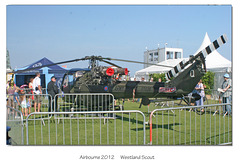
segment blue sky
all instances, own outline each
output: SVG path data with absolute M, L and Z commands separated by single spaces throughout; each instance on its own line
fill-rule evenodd
M 146 47 L 149 49 L 156 49 L 159 43 L 162 48 L 164 43 L 168 43 L 168 47 L 178 47 L 183 48 L 184 58 L 193 54 L 200 46 L 207 31 L 212 42 L 224 33 L 228 36 L 229 42 L 218 49 L 219 53 L 229 60 L 232 60 L 231 44 L 232 26 L 232 7 L 229 5 L 216 6 L 212 5 L 188 5 L 184 6 L 172 5 L 168 6 L 154 5 L 141 6 L 137 5 L 132 6 L 128 5 L 112 6 L 97 6 L 45 6 L 37 5 L 33 6 L 15 5 L 9 5 L 7 8 L 7 49 L 10 51 L 11 68 L 22 67 L 32 63 L 46 56 L 50 61 L 57 62 L 79 58 L 92 55 L 99 55 L 106 57 L 143 61 L 143 54 Z M 143 65 L 119 62 L 115 63 L 131 70 L 131 77 L 138 70 L 142 69 Z M 68 68 L 75 67 L 87 67 L 87 62 L 79 62 L 75 63 L 67 64 Z

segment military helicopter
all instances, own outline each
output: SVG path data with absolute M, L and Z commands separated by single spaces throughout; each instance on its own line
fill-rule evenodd
M 128 69 L 117 65 L 110 61 L 118 61 L 142 64 L 150 64 L 142 62 L 121 59 L 111 58 L 107 58 L 100 56 L 87 56 L 83 58 L 66 61 L 39 67 L 35 67 L 34 69 L 60 64 L 80 61 L 89 60 L 89 69 L 71 69 L 64 75 L 62 84 L 61 89 L 64 93 L 109 93 L 113 94 L 115 99 L 124 98 L 132 98 L 134 94 L 136 98 L 142 98 L 142 104 L 147 106 L 150 102 L 149 98 L 165 98 L 172 99 L 183 98 L 184 101 L 189 100 L 188 94 L 192 92 L 196 85 L 206 72 L 206 67 L 205 60 L 206 56 L 210 54 L 219 47 L 227 42 L 227 38 L 226 35 L 222 35 L 216 40 L 204 49 L 194 56 L 193 56 L 186 62 L 182 61 L 174 67 L 164 66 L 172 68 L 166 75 L 167 82 L 154 82 L 132 81 L 119 81 L 119 76 L 124 75 L 128 75 Z M 191 96 L 190 100 L 193 102 L 201 98 L 196 94 Z M 103 66 L 99 66 L 99 61 L 104 62 L 111 65 L 111 67 Z M 28 71 L 30 69 L 27 69 L 20 72 Z M 153 65 L 159 65 L 158 63 Z

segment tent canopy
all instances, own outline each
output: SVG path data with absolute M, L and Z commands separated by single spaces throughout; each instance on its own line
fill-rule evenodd
M 228 70 L 227 71 L 231 70 L 231 61 L 230 61 L 225 58 L 216 50 L 211 53 L 211 54 L 206 57 L 206 66 L 207 70 L 212 71 L 219 71 L 219 72 Z M 211 42 L 207 32 L 206 33 L 204 39 L 200 47 L 196 52 L 194 55 L 195 55 L 206 47 L 210 44 L 211 44 Z
M 170 70 L 171 69 L 173 68 L 170 68 L 175 66 L 183 60 L 187 60 L 187 58 L 183 59 L 171 59 L 163 61 L 157 64 L 169 66 L 171 67 L 167 67 L 161 66 L 153 65 L 149 67 L 143 69 L 136 72 L 135 75 L 143 75 L 147 73 L 164 73 Z
M 26 75 L 38 72 L 42 73 L 43 68 L 33 69 L 33 68 L 47 65 L 54 64 L 54 63 L 45 57 L 31 64 L 19 69 L 16 70 L 34 69 L 26 72 L 21 73 L 17 73 L 17 74 Z M 46 68 L 49 70 L 60 71 L 60 72 L 63 71 L 65 72 L 67 70 L 65 69 L 64 68 L 57 65 L 53 65 Z
M 16 82 L 15 83 L 19 86 L 24 84 L 28 82 L 31 77 L 35 77 L 35 73 L 38 72 L 41 74 L 41 83 L 42 87 L 47 87 L 47 85 L 53 75 L 57 78 L 57 82 L 58 86 L 61 84 L 62 78 L 65 73 L 68 70 L 64 68 L 57 65 L 52 65 L 52 66 L 35 69 L 33 68 L 47 65 L 54 64 L 54 63 L 45 57 L 31 64 L 19 69 L 16 70 L 34 69 L 24 72 L 20 73 L 16 73 L 14 78 Z

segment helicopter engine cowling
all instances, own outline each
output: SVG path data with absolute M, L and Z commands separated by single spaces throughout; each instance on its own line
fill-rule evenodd
M 111 67 L 103 67 L 101 70 L 102 75 L 105 76 L 120 75 L 128 75 L 128 71 L 129 72 L 127 68 L 123 68 Z

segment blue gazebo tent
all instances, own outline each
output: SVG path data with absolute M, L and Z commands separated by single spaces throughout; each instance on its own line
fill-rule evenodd
M 20 87 L 20 86 L 24 84 L 28 84 L 30 79 L 35 77 L 36 72 L 39 72 L 41 75 L 41 85 L 43 88 L 47 88 L 48 81 L 49 83 L 50 81 L 52 76 L 55 76 L 57 79 L 57 85 L 60 87 L 64 73 L 68 70 L 64 68 L 57 65 L 52 65 L 52 66 L 40 68 L 41 69 L 36 69 L 30 70 L 26 72 L 20 73 L 16 73 L 14 78 L 16 85 Z M 17 71 L 19 70 L 23 70 L 32 68 L 46 65 L 53 64 L 53 62 L 48 59 L 45 56 L 44 58 L 29 65 L 22 68 L 15 70 Z

